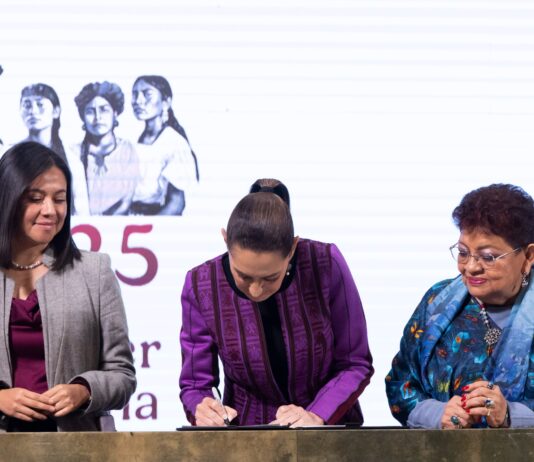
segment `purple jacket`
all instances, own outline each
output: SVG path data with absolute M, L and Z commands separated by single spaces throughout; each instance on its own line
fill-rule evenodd
M 211 388 L 219 383 L 218 355 L 223 363 L 225 382 L 223 403 L 237 410 L 239 425 L 264 424 L 274 420 L 278 407 L 285 404 L 296 404 L 318 415 L 327 423 L 346 422 L 359 422 L 363 420 L 357 399 L 369 382 L 373 373 L 372 360 L 368 345 L 365 319 L 359 295 L 345 260 L 335 245 L 301 239 L 297 248 L 297 267 L 294 279 L 286 290 L 280 291 L 275 295 L 280 317 L 288 363 L 288 383 L 290 403 L 286 401 L 278 387 L 271 371 L 260 314 L 256 303 L 238 296 L 227 281 L 220 256 L 188 271 L 182 295 L 182 329 L 180 337 L 182 350 L 182 369 L 180 378 L 181 398 L 189 421 L 193 423 L 196 406 L 207 396 L 212 397 Z

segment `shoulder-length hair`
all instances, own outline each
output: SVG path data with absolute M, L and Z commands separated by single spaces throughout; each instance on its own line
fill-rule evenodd
M 55 271 L 61 270 L 82 257 L 72 238 L 70 221 L 72 200 L 72 179 L 70 171 L 64 160 L 52 150 L 36 142 L 22 142 L 11 147 L 0 160 L 0 266 L 4 268 L 10 268 L 12 260 L 12 242 L 15 235 L 19 232 L 24 211 L 23 206 L 24 196 L 35 179 L 46 171 L 53 167 L 59 168 L 65 176 L 67 185 L 67 212 L 63 227 L 48 245 L 53 251 L 55 261 L 51 269 Z

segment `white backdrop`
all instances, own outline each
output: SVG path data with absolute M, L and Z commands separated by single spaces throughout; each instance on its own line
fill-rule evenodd
M 101 250 L 111 254 L 114 268 L 129 277 L 140 277 L 148 267 L 142 255 L 121 253 L 124 230 L 131 225 L 152 225 L 150 232 L 130 234 L 127 245 L 148 248 L 158 261 L 156 277 L 143 286 L 122 285 L 138 374 L 138 387 L 127 412 L 115 412 L 122 430 L 170 430 L 186 422 L 178 397 L 180 309 L 180 295 L 186 269 L 225 251 L 220 233 L 232 209 L 257 177 L 278 177 L 289 187 L 296 230 L 300 236 L 337 243 L 348 261 L 363 300 L 376 373 L 361 399 L 367 425 L 395 425 L 388 409 L 383 383 L 406 321 L 426 289 L 435 281 L 456 275 L 456 269 L 447 249 L 458 237 L 449 215 L 466 191 L 494 182 L 513 182 L 533 194 L 534 106 L 534 1 L 477 1 L 199 0 L 127 0 L 59 1 L 0 0 L 0 64 L 4 70 L 0 78 L 0 135 L 6 146 L 27 136 L 19 114 L 20 90 L 29 83 L 44 82 L 55 88 L 62 102 L 61 135 L 65 144 L 82 140 L 81 123 L 73 99 L 85 83 L 107 80 L 120 84 L 126 96 L 126 106 L 116 133 L 135 142 L 143 128 L 131 112 L 131 87 L 138 74 L 161 74 L 169 79 L 174 93 L 173 107 L 199 159 L 200 185 L 182 217 L 75 217 L 75 223 L 95 226 L 102 238 Z M 89 240 L 82 234 L 75 235 L 80 247 L 88 248 Z

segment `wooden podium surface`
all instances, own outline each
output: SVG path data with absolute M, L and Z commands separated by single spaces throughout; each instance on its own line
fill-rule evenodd
M 201 461 L 224 462 L 228 461 L 257 462 L 269 461 L 284 462 L 313 461 L 393 461 L 464 462 L 468 461 L 497 462 L 534 461 L 534 429 L 503 430 L 499 429 L 446 431 L 391 429 L 326 429 L 322 430 L 286 430 L 139 432 L 93 433 L 24 433 L 0 435 L 0 461 L 82 462 Z

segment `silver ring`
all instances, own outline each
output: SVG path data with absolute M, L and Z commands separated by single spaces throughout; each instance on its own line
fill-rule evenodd
M 493 381 L 489 381 L 487 385 L 487 388 L 491 390 L 494 388 L 494 383 Z
M 495 406 L 494 401 L 491 399 L 486 399 L 484 405 L 487 409 L 493 409 Z

